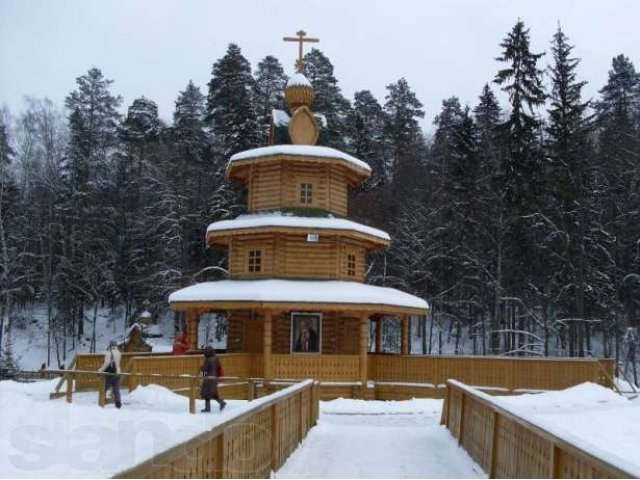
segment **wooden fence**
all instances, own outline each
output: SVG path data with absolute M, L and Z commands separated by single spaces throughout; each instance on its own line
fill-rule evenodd
M 446 384 L 447 379 L 453 378 L 471 385 L 497 387 L 513 390 L 523 389 L 558 390 L 589 381 L 613 388 L 614 361 L 610 359 L 570 358 L 522 358 L 500 357 L 460 356 L 378 355 L 370 355 L 368 365 L 369 379 L 378 382 L 430 383 L 436 386 Z
M 603 460 L 601 455 L 590 453 L 500 406 L 489 396 L 460 382 L 449 380 L 447 384 L 447 393 L 442 415 L 442 422 L 474 460 L 488 473 L 490 478 L 636 478 L 640 471 L 631 472 Z
M 269 478 L 271 472 L 279 469 L 317 421 L 319 409 L 317 384 L 310 380 L 295 385 L 251 403 L 252 408 L 200 435 L 114 476 L 113 478 Z
M 356 381 L 359 379 L 360 357 L 356 355 L 324 355 L 294 354 L 292 355 L 280 354 L 271 357 L 274 378 L 285 379 L 300 379 L 311 378 L 315 380 L 326 381 Z
M 271 358 L 273 379 L 301 379 L 310 378 L 323 382 L 323 392 L 330 392 L 323 397 L 342 396 L 350 396 L 350 391 L 355 391 L 352 384 L 358 384 L 358 391 L 353 395 L 362 398 L 396 399 L 418 397 L 430 397 L 443 398 L 447 378 L 454 378 L 470 385 L 505 389 L 510 391 L 527 390 L 558 390 L 588 381 L 613 389 L 614 362 L 610 359 L 571 358 L 522 358 L 500 357 L 391 355 L 369 354 L 367 364 L 368 380 L 375 383 L 375 389 L 365 388 L 360 384 L 360 357 L 356 355 L 286 355 L 274 354 Z M 151 375 L 157 374 L 173 376 L 186 375 L 197 375 L 202 359 L 200 355 L 132 354 L 123 354 L 123 371 Z M 261 354 L 237 353 L 219 355 L 227 376 L 263 378 L 263 360 Z M 188 381 L 177 378 L 166 384 L 162 382 L 144 380 L 140 377 L 133 377 L 122 384 L 132 389 L 141 384 L 156 383 L 173 389 L 188 388 Z M 104 354 L 82 354 L 77 356 L 76 365 L 77 370 L 97 370 L 102 362 Z M 78 378 L 76 390 L 98 389 L 98 378 Z M 330 387 L 326 382 L 334 382 Z

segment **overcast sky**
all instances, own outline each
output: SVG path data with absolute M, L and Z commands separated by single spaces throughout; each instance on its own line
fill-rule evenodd
M 500 65 L 493 59 L 500 54 L 499 44 L 520 17 L 529 26 L 533 51 L 546 51 L 559 22 L 575 47 L 574 54 L 582 59 L 578 76 L 590 82 L 584 93 L 594 97 L 606 81 L 612 57 L 622 52 L 640 67 L 640 0 L 452 0 L 442 1 L 362 0 L 357 1 L 211 0 L 0 0 L 0 105 L 6 104 L 14 115 L 20 112 L 23 95 L 45 96 L 62 106 L 65 96 L 75 88 L 75 79 L 93 66 L 99 67 L 107 78 L 113 79 L 112 93 L 123 95 L 122 113 L 136 97 L 143 95 L 158 103 L 161 118 L 170 121 L 178 92 L 192 79 L 205 94 L 213 63 L 225 53 L 228 43 L 237 43 L 254 68 L 266 54 L 278 57 L 291 75 L 298 45 L 282 42 L 282 37 L 303 29 L 322 41 L 317 45 L 332 61 L 342 92 L 350 99 L 356 90 L 370 89 L 382 104 L 386 86 L 404 76 L 424 105 L 426 115 L 424 125 L 428 129 L 444 98 L 455 95 L 473 107 L 484 83 L 492 80 Z M 548 53 L 543 65 L 551 61 Z

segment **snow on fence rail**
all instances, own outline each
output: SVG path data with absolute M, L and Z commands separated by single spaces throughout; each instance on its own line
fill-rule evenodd
M 448 380 L 446 398 L 443 408 L 441 421 L 475 461 L 484 468 L 490 478 L 638 478 L 640 471 L 628 465 L 620 465 L 623 461 L 612 463 L 593 450 L 589 451 L 575 441 L 560 437 L 546 429 L 527 420 L 507 408 L 498 404 L 495 398 L 455 380 Z
M 306 380 L 278 392 L 251 402 L 251 409 L 216 426 L 208 432 L 203 433 L 152 458 L 114 476 L 113 478 L 269 478 L 271 472 L 280 468 L 313 426 L 317 423 L 319 408 L 318 386 L 311 380 Z

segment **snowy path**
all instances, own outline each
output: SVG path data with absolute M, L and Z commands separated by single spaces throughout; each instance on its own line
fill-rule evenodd
M 486 478 L 486 474 L 482 471 L 439 423 L 442 400 L 415 400 L 403 402 L 367 402 L 341 399 L 330 402 L 322 402 L 320 419 L 317 426 L 312 429 L 302 445 L 276 474 L 275 478 Z

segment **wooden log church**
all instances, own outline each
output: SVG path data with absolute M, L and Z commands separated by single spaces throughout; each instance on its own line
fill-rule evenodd
M 273 110 L 269 146 L 241 152 L 230 158 L 226 173 L 229 180 L 241 183 L 247 189 L 248 213 L 233 220 L 214 222 L 207 229 L 206 242 L 211 247 L 228 249 L 229 279 L 198 284 L 173 292 L 168 299 L 173 310 L 186 313 L 188 338 L 192 350 L 198 349 L 198 325 L 201 314 L 216 313 L 228 317 L 228 353 L 253 353 L 265 379 L 305 376 L 332 378 L 337 369 L 356 369 L 358 381 L 367 382 L 367 359 L 370 325 L 376 323 L 375 351 L 381 352 L 381 323 L 388 315 L 401 320 L 401 354 L 409 354 L 409 315 L 425 315 L 429 307 L 424 300 L 394 289 L 367 285 L 365 279 L 367 255 L 387 247 L 391 239 L 386 232 L 348 220 L 348 191 L 365 181 L 372 173 L 367 163 L 337 150 L 320 145 L 327 120 L 311 111 L 315 95 L 312 85 L 304 75 L 303 42 L 314 41 L 301 31 L 296 38 L 284 38 L 299 42 L 299 57 L 296 63 L 297 71 L 286 84 L 285 98 L 289 111 Z

